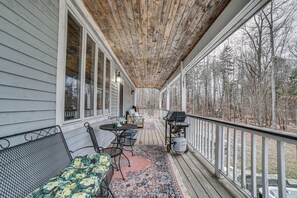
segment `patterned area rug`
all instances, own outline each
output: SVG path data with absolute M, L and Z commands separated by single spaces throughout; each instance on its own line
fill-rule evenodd
M 127 164 L 123 163 L 122 165 L 122 169 L 126 180 L 124 181 L 120 176 L 119 171 L 115 171 L 115 175 L 114 176 L 110 187 L 116 198 L 117 197 L 133 198 L 144 197 L 156 197 L 160 198 L 177 197 L 183 197 L 177 182 L 166 152 L 164 146 L 152 145 L 134 145 L 134 157 L 128 156 L 131 162 L 131 167 L 127 167 Z M 122 159 L 123 162 L 127 160 Z

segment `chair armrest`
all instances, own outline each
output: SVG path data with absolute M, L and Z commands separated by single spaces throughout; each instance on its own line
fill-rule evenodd
M 95 148 L 92 146 L 86 146 L 79 148 L 73 151 L 70 150 L 70 153 L 74 153 L 80 150 L 88 148 Z M 100 151 L 101 153 L 103 149 L 103 147 L 99 147 Z

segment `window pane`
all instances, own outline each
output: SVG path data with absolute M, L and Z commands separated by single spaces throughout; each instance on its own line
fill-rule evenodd
M 99 115 L 103 114 L 103 88 L 104 66 L 104 54 L 99 48 L 98 50 L 98 66 L 97 83 L 97 115 Z
M 109 108 L 110 94 L 110 60 L 106 59 L 106 73 L 105 88 L 105 113 L 109 113 L 110 112 Z
M 67 34 L 67 38 L 66 61 L 65 84 L 65 104 L 64 120 L 76 119 L 80 117 L 80 100 L 81 72 L 81 55 L 82 41 L 81 43 L 82 37 L 82 27 L 75 21 L 71 15 L 68 15 Z
M 94 82 L 95 62 L 95 42 L 91 39 L 89 35 L 87 37 L 86 60 L 86 64 L 85 79 L 85 117 L 89 117 L 94 115 Z

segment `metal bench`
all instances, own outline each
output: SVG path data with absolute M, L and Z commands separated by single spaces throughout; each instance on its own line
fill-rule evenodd
M 58 125 L 45 128 L 39 129 L 32 131 L 4 137 L 0 137 L 0 197 L 25 197 L 36 189 L 42 188 L 51 181 L 53 181 L 53 177 L 60 176 L 66 171 L 77 167 L 77 161 L 85 160 L 89 160 L 89 163 L 95 163 L 97 167 L 100 160 L 100 154 L 94 154 L 91 156 L 78 157 L 73 160 L 60 127 Z M 104 173 L 99 172 L 103 178 L 98 178 L 97 185 L 92 187 L 96 189 L 96 196 L 104 197 L 108 193 L 109 189 L 108 186 L 111 180 L 113 173 L 113 168 L 107 163 L 104 164 L 109 166 Z M 110 160 L 109 155 L 103 154 L 106 158 Z M 50 189 L 51 193 L 54 193 L 54 188 Z M 85 167 L 81 166 L 80 172 Z M 88 174 L 84 174 L 84 177 L 88 177 Z M 69 179 L 68 183 L 74 182 Z M 44 188 L 43 190 L 39 192 L 44 192 Z M 94 165 L 87 167 L 93 167 Z

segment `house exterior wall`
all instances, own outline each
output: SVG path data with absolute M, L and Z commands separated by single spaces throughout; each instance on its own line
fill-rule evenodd
M 0 13 L 4 17 L 0 19 L 0 25 L 1 29 L 0 34 L 0 124 L 0 135 L 4 136 L 38 128 L 49 126 L 55 124 L 56 81 L 58 26 L 58 0 L 44 0 L 33 3 L 30 1 L 10 1 L 1 1 L 0 8 Z
M 61 123 L 57 122 L 57 114 L 64 112 L 57 107 L 57 103 L 61 103 L 57 94 L 64 95 L 64 90 L 57 87 L 57 82 L 64 78 L 57 78 L 60 74 L 57 65 L 61 66 L 58 62 L 59 53 L 65 53 L 59 47 L 59 24 L 64 18 L 58 15 L 61 14 L 61 3 L 67 6 L 66 1 L 51 0 L 25 1 L 6 0 L 0 2 L 0 12 L 3 17 L 0 20 L 0 129 L 0 137 L 10 135 L 57 124 L 61 125 L 65 138 L 70 149 L 74 150 L 83 146 L 92 145 L 88 134 L 83 126 L 85 121 L 90 122 L 94 128 L 100 146 L 107 146 L 114 137 L 112 133 L 99 130 L 99 125 L 111 122 L 107 119 L 109 115 L 115 116 L 118 115 L 118 85 L 115 81 L 115 72 L 119 67 L 114 59 L 109 53 L 107 47 L 104 48 L 104 53 L 108 53 L 111 63 L 110 113 L 103 116 L 82 119 L 72 123 Z M 127 80 L 124 84 L 124 108 L 132 106 L 133 102 L 130 93 L 133 86 Z M 79 155 L 87 151 L 81 151 Z

